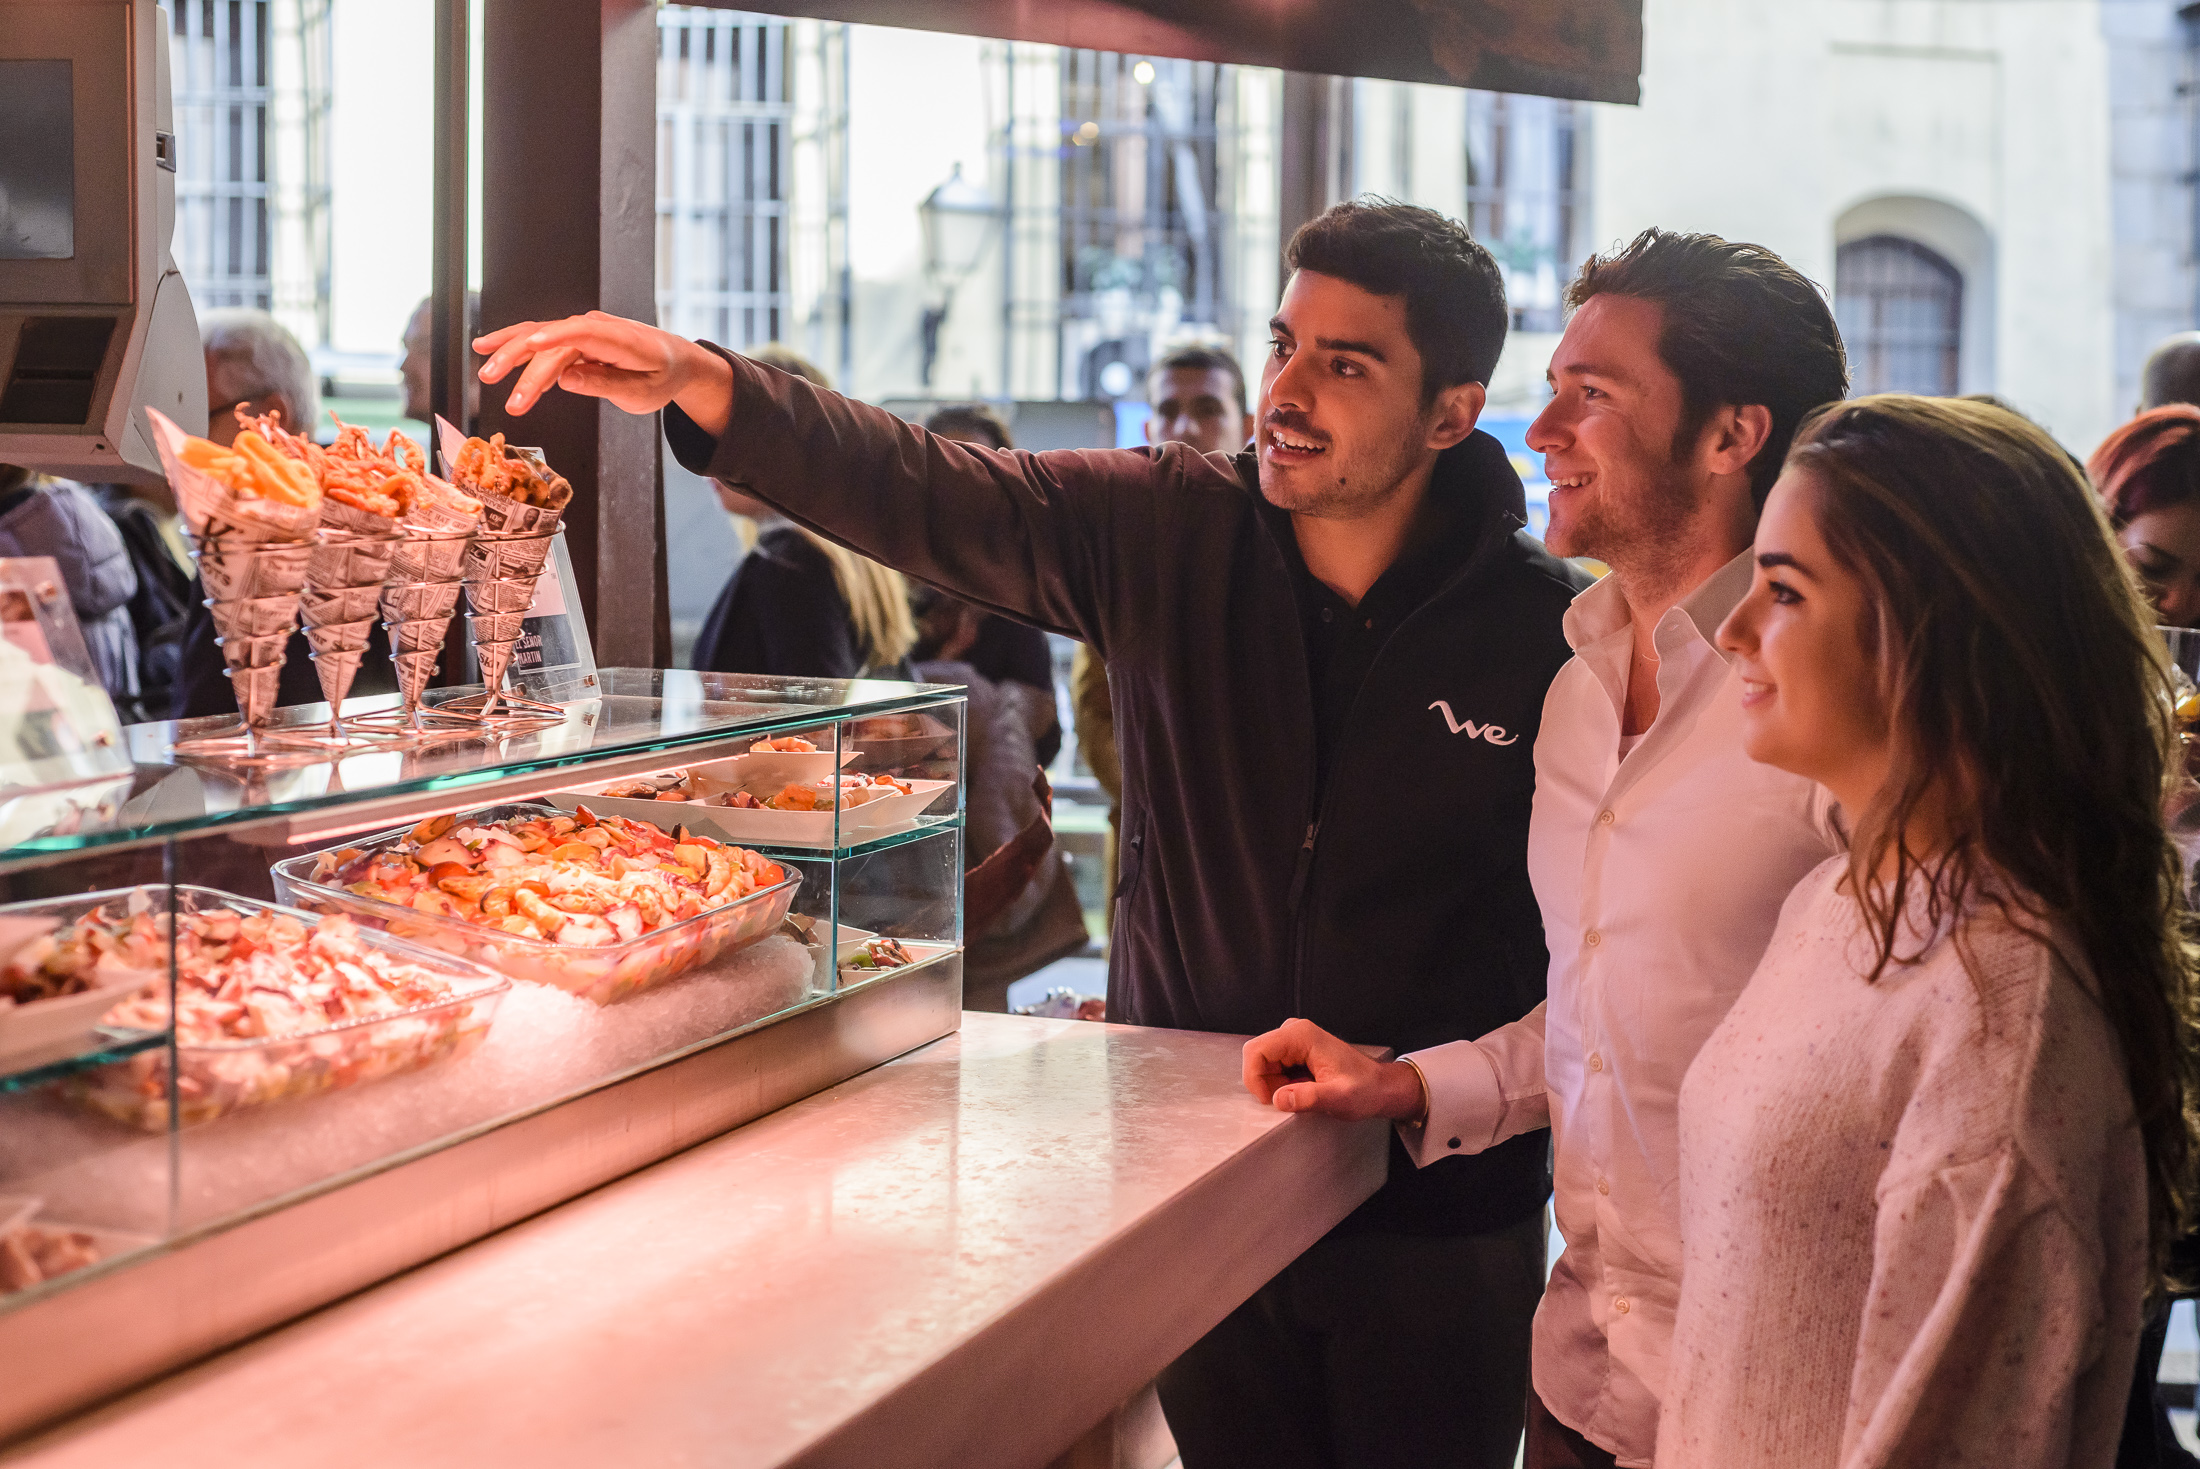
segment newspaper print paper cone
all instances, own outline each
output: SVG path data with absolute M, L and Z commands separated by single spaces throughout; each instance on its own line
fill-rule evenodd
M 313 549 L 311 544 L 269 544 L 232 535 L 201 538 L 193 546 L 203 582 L 213 594 L 209 606 L 243 720 L 250 730 L 263 729 L 269 720 L 292 629 L 296 626 L 305 572 Z
M 191 436 L 156 408 L 145 410 L 167 479 L 189 531 L 197 538 L 220 537 L 235 534 L 257 540 L 305 540 L 319 522 L 319 509 L 240 494 L 213 476 L 182 462 L 183 443 Z
M 469 582 L 496 579 L 524 580 L 530 588 L 548 564 L 553 540 L 551 536 L 506 537 L 493 535 L 485 531 L 467 549 L 464 577 Z
M 464 584 L 469 609 L 478 614 L 501 613 L 524 613 L 532 605 L 535 593 L 536 577 L 480 579 L 469 577 Z
M 278 694 L 282 665 L 279 661 L 273 665 L 230 667 L 226 670 L 239 711 L 248 729 L 256 730 L 264 728 L 271 718 Z
M 447 620 L 437 624 L 434 639 L 436 646 L 430 650 L 392 653 L 402 696 L 408 707 L 417 707 L 430 680 L 437 670 L 443 637 L 448 627 Z
M 385 589 L 380 583 L 341 587 L 331 590 L 319 588 L 309 582 L 301 598 L 302 621 L 307 628 L 374 619 L 377 615 Z
M 401 538 L 396 520 L 334 501 L 323 500 L 319 542 L 310 557 L 301 608 L 318 681 L 330 710 L 331 734 L 341 734 L 342 707 L 356 677 L 383 586 Z
M 281 596 L 295 598 L 303 588 L 314 547 L 311 541 L 273 543 L 232 536 L 196 538 L 193 553 L 210 598 L 217 603 Z
M 279 635 L 286 638 L 298 624 L 299 598 L 278 596 L 234 601 L 212 601 L 208 604 L 218 637 L 226 644 L 229 640 L 257 638 Z
M 521 636 L 526 613 L 524 609 L 514 612 L 477 613 L 469 617 L 469 628 L 471 636 L 477 645 L 496 642 L 515 643 Z
M 393 580 L 382 588 L 379 604 L 383 621 L 387 624 L 438 619 L 446 623 L 455 613 L 461 588 L 458 582 L 404 582 Z
M 515 644 L 511 641 L 482 642 L 476 639 L 475 648 L 483 685 L 492 700 L 501 690 Z M 484 705 L 483 714 L 487 713 L 488 705 Z

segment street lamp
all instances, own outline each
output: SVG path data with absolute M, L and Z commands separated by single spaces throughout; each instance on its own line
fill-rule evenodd
M 926 276 L 938 302 L 925 308 L 922 319 L 922 383 L 930 386 L 937 357 L 939 332 L 950 310 L 955 289 L 975 271 L 1001 212 L 988 192 L 964 179 L 958 162 L 949 179 L 936 186 L 918 206 L 923 233 Z

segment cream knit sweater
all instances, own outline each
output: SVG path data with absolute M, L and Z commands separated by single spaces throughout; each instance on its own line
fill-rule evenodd
M 1829 860 L 1798 884 L 1754 978 L 1693 1063 L 1680 1094 L 1681 1293 L 1658 1440 L 1659 1469 L 1908 1466 L 2108 1466 L 2114 1458 L 2140 1329 L 2147 1220 L 2143 1154 L 2114 1036 L 2077 976 L 1988 908 L 1968 918 L 1975 979 L 1944 936 L 1916 966 L 1893 966 L 1872 985 L 1859 909 L 1840 889 L 1846 859 Z

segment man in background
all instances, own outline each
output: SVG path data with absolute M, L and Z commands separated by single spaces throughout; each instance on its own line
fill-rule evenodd
M 404 354 L 400 367 L 405 402 L 404 417 L 425 424 L 432 424 L 434 410 L 431 399 L 432 319 L 432 296 L 420 300 L 401 337 Z M 469 425 L 477 417 L 481 386 L 476 375 L 482 359 L 471 350 L 470 343 L 479 332 L 480 300 L 478 292 L 467 292 L 465 334 L 469 344 L 468 369 L 464 377 L 465 410 Z
M 1236 454 L 1251 438 L 1255 427 L 1240 366 L 1227 350 L 1193 345 L 1171 350 L 1149 370 L 1147 385 L 1151 413 L 1144 428 L 1149 446 L 1182 442 L 1202 454 Z M 1111 926 L 1122 798 L 1122 778 L 1105 662 L 1082 644 L 1073 656 L 1071 679 L 1073 722 L 1081 751 L 1109 801 L 1109 828 L 1103 867 L 1103 914 Z

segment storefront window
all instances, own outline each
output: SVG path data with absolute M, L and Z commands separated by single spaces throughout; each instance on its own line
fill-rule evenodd
M 1841 245 L 1836 256 L 1835 312 L 1849 353 L 1852 393 L 1900 392 L 1944 396 L 1957 392 L 1963 277 L 1948 260 L 1922 244 L 1895 236 L 1879 235 Z

